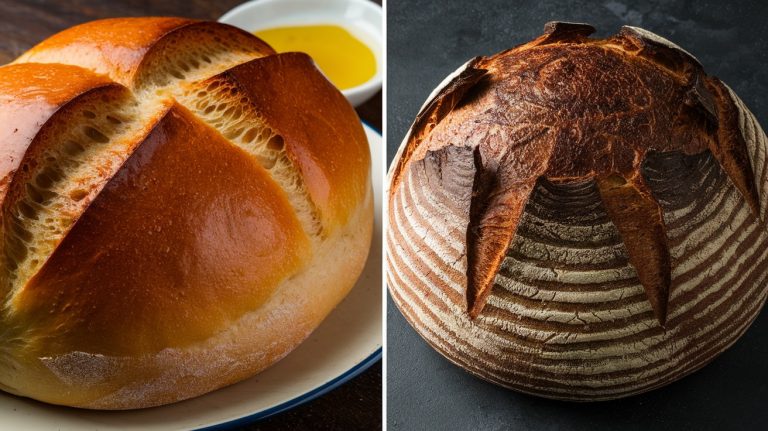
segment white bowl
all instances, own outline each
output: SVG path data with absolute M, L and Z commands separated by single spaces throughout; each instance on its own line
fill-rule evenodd
M 359 106 L 381 89 L 383 72 L 382 8 L 369 0 L 254 0 L 235 7 L 220 18 L 220 22 L 232 25 L 250 32 L 263 29 L 285 26 L 319 24 L 334 24 L 343 27 L 371 49 L 376 59 L 376 74 L 366 82 L 358 86 L 341 91 L 353 106 Z

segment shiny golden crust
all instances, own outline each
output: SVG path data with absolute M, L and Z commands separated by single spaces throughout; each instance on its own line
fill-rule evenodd
M 250 376 L 283 357 L 302 341 L 349 291 L 365 263 L 372 227 L 372 201 L 367 143 L 358 119 L 341 94 L 327 82 L 304 54 L 277 55 L 262 41 L 230 26 L 172 18 L 104 20 L 79 26 L 52 37 L 0 70 L 0 118 L 19 120 L 19 133 L 10 133 L 0 150 L 5 152 L 2 212 L 0 286 L 4 305 L 0 314 L 0 388 L 47 402 L 100 409 L 148 407 L 192 397 Z M 229 79 L 228 93 L 197 91 Z M 253 76 L 237 70 L 246 66 Z
M 116 85 L 109 80 L 84 69 L 70 66 L 58 65 L 43 66 L 36 64 L 21 64 L 0 68 L 0 124 L 13 126 L 0 129 L 0 179 L 0 186 L 4 196 L 13 173 L 18 168 L 23 156 L 34 137 L 48 118 L 60 108 L 77 97 L 99 88 Z M 68 85 L 60 85 L 61 81 L 66 81 Z
M 367 141 L 363 129 L 343 127 L 347 123 L 359 122 L 357 115 L 341 93 L 332 91 L 332 84 L 322 77 L 311 72 L 315 67 L 310 57 L 301 53 L 288 53 L 255 60 L 235 67 L 216 78 L 230 82 L 246 94 L 254 108 L 284 141 L 288 157 L 300 170 L 310 196 L 318 210 L 326 233 L 346 223 L 350 214 L 367 192 L 365 182 L 369 169 Z M 349 148 L 343 153 L 325 142 L 346 142 Z M 322 110 L 316 109 L 318 100 L 322 100 Z M 284 91 L 291 86 L 296 91 Z M 302 83 L 302 87 L 296 88 L 296 83 Z
M 119 18 L 94 21 L 70 28 L 50 37 L 20 56 L 14 63 L 58 63 L 76 65 L 110 77 L 114 81 L 133 88 L 142 78 L 146 80 L 156 67 L 172 69 L 171 77 L 179 76 L 190 69 L 212 64 L 217 51 L 225 51 L 230 55 L 241 55 L 245 58 L 274 54 L 274 50 L 262 41 L 235 27 L 211 22 L 203 22 L 182 18 L 149 17 L 145 18 Z M 185 49 L 179 50 L 188 55 L 194 53 L 199 55 L 198 66 L 167 54 L 180 44 L 186 44 Z
M 207 339 L 246 312 L 260 307 L 282 280 L 304 266 L 310 254 L 309 243 L 280 188 L 251 157 L 202 124 L 181 107 L 173 107 L 97 196 L 37 274 L 14 299 L 15 317 L 46 328 L 51 337 L 44 347 L 48 355 L 60 355 L 75 350 L 114 356 L 139 355 L 159 351 L 170 346 L 183 347 Z M 99 269 L 82 271 L 82 267 Z
M 355 282 L 366 260 L 372 232 L 373 198 L 370 191 L 360 206 L 350 217 L 349 223 L 333 233 L 313 250 L 312 261 L 294 276 L 284 281 L 261 306 L 229 322 L 226 329 L 208 338 L 182 348 L 167 348 L 154 354 L 140 355 L 108 356 L 73 350 L 67 354 L 51 356 L 45 354 L 50 337 L 47 332 L 26 331 L 24 340 L 9 338 L 15 357 L 4 357 L 0 364 L 8 364 L 9 358 L 17 362 L 14 372 L 3 376 L 0 387 L 10 392 L 57 404 L 99 409 L 129 409 L 162 405 L 203 394 L 250 377 L 283 358 L 307 337 L 346 295 Z M 345 265 L 339 265 L 339 254 L 345 256 Z
M 765 134 L 738 98 L 717 78 L 708 76 L 695 58 L 667 40 L 639 28 L 627 27 L 608 39 L 589 38 L 594 29 L 585 24 L 549 23 L 540 38 L 490 57 L 473 59 L 445 81 L 428 100 L 403 143 L 391 170 L 388 245 L 388 282 L 396 303 L 420 334 L 447 357 L 477 375 L 506 386 L 548 397 L 581 400 L 617 398 L 656 387 L 701 367 L 738 338 L 758 312 L 767 295 L 765 250 Z

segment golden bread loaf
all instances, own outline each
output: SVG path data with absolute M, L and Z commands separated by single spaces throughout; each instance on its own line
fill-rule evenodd
M 90 22 L 54 35 L 0 70 L 0 195 L 2 210 L 0 289 L 0 389 L 47 402 L 96 409 L 127 409 L 160 405 L 196 396 L 251 376 L 282 358 L 308 336 L 354 285 L 366 259 L 371 238 L 373 208 L 368 143 L 358 117 L 344 97 L 321 74 L 307 55 L 299 53 L 278 54 L 256 37 L 228 25 L 175 18 L 126 18 Z

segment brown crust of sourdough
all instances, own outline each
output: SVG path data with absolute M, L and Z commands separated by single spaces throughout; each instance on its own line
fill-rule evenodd
M 389 194 L 388 281 L 395 303 L 420 334 L 448 358 L 474 374 L 508 387 L 552 398 L 586 400 L 617 398 L 657 387 L 701 367 L 736 340 L 756 316 L 767 296 L 764 255 L 757 251 L 765 241 L 765 134 L 738 97 L 717 78 L 707 75 L 697 60 L 676 45 L 643 29 L 627 27 L 608 39 L 589 39 L 594 29 L 588 25 L 552 22 L 546 25 L 544 36 L 491 57 L 477 57 L 460 68 L 433 93 L 416 118 L 391 168 Z M 727 214 L 738 225 L 730 231 L 721 230 Z M 750 269 L 747 279 L 733 272 L 733 266 Z M 701 279 L 703 269 L 720 275 Z M 724 256 L 738 256 L 729 267 Z
M 0 149 L 2 176 L 2 264 L 0 294 L 5 304 L 0 315 L 0 389 L 51 403 L 97 409 L 128 409 L 156 406 L 193 397 L 252 376 L 285 356 L 309 335 L 353 287 L 366 261 L 372 233 L 373 207 L 367 139 L 355 111 L 303 53 L 277 54 L 259 39 L 227 25 L 172 18 L 135 18 L 98 21 L 72 28 L 50 38 L 0 70 L 0 118 L 18 118 L 21 133 L 11 134 Z

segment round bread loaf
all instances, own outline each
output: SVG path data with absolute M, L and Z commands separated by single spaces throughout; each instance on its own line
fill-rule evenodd
M 160 405 L 196 396 L 254 375 L 285 356 L 311 333 L 353 286 L 367 257 L 372 231 L 372 196 L 367 139 L 355 111 L 303 53 L 277 54 L 258 38 L 228 25 L 171 18 L 108 19 L 77 26 L 51 37 L 0 70 L 0 197 L 2 201 L 0 263 L 0 390 L 58 404 L 98 409 L 127 409 Z
M 550 398 L 585 401 L 618 398 L 660 387 L 698 369 L 734 343 L 758 314 L 768 295 L 768 232 L 766 228 L 766 136 L 743 102 L 720 80 L 705 73 L 696 58 L 665 39 L 639 28 L 627 27 L 607 39 L 591 39 L 592 26 L 555 22 L 546 24 L 544 36 L 491 57 L 476 57 L 453 74 L 429 97 L 400 148 L 390 171 L 387 242 L 387 280 L 393 300 L 416 331 L 449 360 L 479 377 L 516 390 Z

